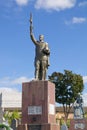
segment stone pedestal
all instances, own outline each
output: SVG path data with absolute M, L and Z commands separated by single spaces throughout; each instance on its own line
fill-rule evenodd
M 70 126 L 69 130 L 87 130 L 87 119 L 74 119 L 70 120 Z
M 0 108 L 0 124 L 3 123 L 3 111 L 1 107 Z
M 22 130 L 23 127 L 23 130 L 59 130 L 59 126 L 56 124 L 55 115 L 55 88 L 54 84 L 48 81 L 30 81 L 32 82 L 24 83 L 23 82 L 22 89 L 22 126 L 21 124 L 18 128 L 18 130 Z M 28 125 L 27 126 L 27 127 L 24 126 Z

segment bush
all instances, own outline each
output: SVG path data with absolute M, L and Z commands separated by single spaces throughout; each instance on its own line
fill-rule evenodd
M 0 128 L 6 128 L 6 130 L 11 130 L 10 127 L 4 124 L 0 124 Z

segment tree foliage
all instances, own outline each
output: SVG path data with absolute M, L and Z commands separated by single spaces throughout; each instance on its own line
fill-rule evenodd
M 10 127 L 4 124 L 0 124 L 0 129 L 6 128 L 6 130 L 11 130 Z
M 13 119 L 20 119 L 21 117 L 21 116 L 17 110 L 15 110 L 12 112 L 6 111 L 8 112 L 4 113 L 4 117 L 6 121 L 7 120 L 10 125 Z
M 64 73 L 57 72 L 53 72 L 51 76 L 49 76 L 49 80 L 53 82 L 54 83 L 56 88 L 55 89 L 56 102 L 57 102 L 63 105 L 64 112 L 65 116 L 65 118 L 68 118 L 68 115 L 72 106 L 72 105 L 75 101 L 78 95 L 78 93 L 81 93 L 82 92 L 84 88 L 82 76 L 74 73 L 73 72 L 68 70 L 64 70 Z

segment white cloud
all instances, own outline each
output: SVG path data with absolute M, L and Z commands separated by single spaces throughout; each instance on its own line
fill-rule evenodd
M 29 82 L 27 81 L 31 80 L 26 77 L 20 77 L 11 81 L 13 85 L 14 84 L 22 84 L 22 82 Z
M 83 76 L 83 82 L 86 83 L 87 83 L 87 76 Z
M 12 93 L 21 93 L 19 92 L 15 89 L 10 88 L 6 87 L 1 87 L 0 89 L 0 93 L 7 93 L 5 92 Z
M 86 106 L 87 106 L 87 93 L 86 93 L 82 95 L 83 101 L 83 105 Z
M 28 0 L 16 0 L 16 3 L 21 6 L 23 5 L 27 5 L 28 4 Z
M 86 22 L 87 22 L 87 18 L 79 17 L 73 17 L 71 20 L 67 21 L 65 21 L 66 26 L 67 25 L 72 24 L 80 24 Z
M 21 6 L 26 5 L 28 4 L 29 0 L 2 0 L 0 4 L 0 6 L 3 6 L 9 8 L 14 8 L 14 4 L 17 3 L 17 5 Z
M 85 2 L 80 2 L 78 6 L 80 7 L 83 6 L 87 6 L 87 1 L 83 1 Z
M 81 18 L 83 17 L 77 18 L 79 17 L 73 17 L 72 22 L 73 24 L 86 22 L 86 18 Z
M 11 87 L 16 88 L 18 86 L 16 85 L 21 85 L 22 87 L 22 83 L 25 82 L 29 82 L 31 80 L 29 78 L 25 77 L 19 77 L 15 79 L 13 79 L 9 77 L 3 77 L 5 78 L 0 79 L 0 87 L 4 87 L 9 88 Z
M 44 8 L 42 9 L 53 10 L 57 10 L 58 11 L 63 10 L 69 8 L 71 8 L 75 6 L 76 0 L 37 0 L 35 6 L 37 9 Z

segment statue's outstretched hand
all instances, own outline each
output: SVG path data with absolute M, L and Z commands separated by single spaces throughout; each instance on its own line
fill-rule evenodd
M 32 19 L 32 13 L 30 13 L 30 21 L 29 19 L 30 23 L 30 33 L 31 35 L 33 31 L 33 27 L 32 22 L 33 24 Z

